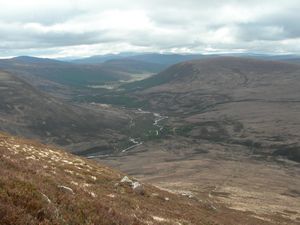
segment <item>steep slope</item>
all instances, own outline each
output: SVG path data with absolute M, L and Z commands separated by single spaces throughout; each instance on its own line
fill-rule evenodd
M 274 224 L 256 219 L 247 213 L 241 213 L 220 207 L 218 211 L 214 210 L 207 204 L 194 199 L 166 192 L 152 186 L 141 183 L 118 172 L 89 160 L 74 156 L 50 146 L 46 146 L 35 142 L 14 137 L 0 133 L 0 221 L 0 225 L 66 224 L 97 225 L 112 224 L 129 225 L 137 224 L 141 225 L 146 224 L 187 224 L 191 225 L 210 224 Z
M 127 124 L 128 118 L 119 112 L 99 110 L 95 111 L 90 109 L 84 108 L 66 103 L 43 93 L 37 90 L 33 87 L 19 78 L 11 74 L 4 72 L 0 72 L 0 93 L 1 97 L 0 102 L 0 129 L 11 133 L 28 137 L 37 138 L 49 143 L 53 143 L 66 146 L 72 144 L 97 141 L 99 144 L 108 145 L 110 141 L 117 141 L 121 136 L 119 130 Z

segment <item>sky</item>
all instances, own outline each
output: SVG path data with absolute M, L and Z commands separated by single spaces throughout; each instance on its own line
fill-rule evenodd
M 53 58 L 62 57 L 84 57 L 95 55 L 124 52 L 193 53 L 211 54 L 220 53 L 241 53 L 245 52 L 275 54 L 300 54 L 300 4 L 299 0 L 182 0 L 46 0 L 0 0 L 0 58 L 22 55 L 28 55 Z

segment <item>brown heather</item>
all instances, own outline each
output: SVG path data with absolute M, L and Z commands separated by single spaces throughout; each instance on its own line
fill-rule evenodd
M 0 168 L 0 224 L 20 225 L 31 224 L 67 224 L 71 225 L 80 224 L 156 224 L 162 223 L 167 224 L 173 224 L 177 221 L 183 224 L 190 224 L 185 220 L 186 216 L 198 224 L 203 224 L 195 216 L 185 215 L 190 207 L 188 201 L 179 205 L 177 197 L 150 186 L 146 186 L 144 195 L 137 194 L 128 186 L 124 184 L 117 185 L 124 175 L 89 160 L 77 157 L 49 146 L 45 146 L 35 142 L 0 134 L 0 149 L 1 155 Z M 72 189 L 74 193 L 70 190 L 59 188 L 61 186 Z M 172 199 L 166 202 L 165 197 Z
M 164 191 L 152 186 L 143 184 L 144 192 L 140 193 L 136 192 L 128 185 L 120 182 L 124 175 L 107 167 L 100 165 L 94 161 L 75 156 L 60 150 L 52 146 L 46 146 L 36 142 L 15 137 L 0 133 L 0 225 L 29 225 L 33 224 L 46 225 L 64 224 L 69 225 L 115 225 L 172 224 L 184 225 L 191 224 L 230 224 L 234 220 L 227 219 L 222 221 L 227 215 L 215 216 L 216 212 L 197 200 L 174 194 Z M 248 218 L 244 224 L 264 224 L 257 220 Z

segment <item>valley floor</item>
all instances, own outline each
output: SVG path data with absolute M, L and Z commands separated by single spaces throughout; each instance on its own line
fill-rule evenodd
M 119 169 L 145 182 L 153 184 L 165 189 L 181 193 L 200 200 L 209 204 L 220 214 L 224 213 L 228 208 L 249 213 L 252 216 L 260 219 L 271 224 L 300 224 L 300 168 L 298 163 L 280 158 L 276 160 L 275 159 L 253 154 L 245 146 L 243 150 L 240 145 L 226 144 L 213 144 L 206 141 L 197 141 L 186 138 L 182 138 L 176 137 L 157 142 L 148 142 L 129 151 L 121 154 L 100 159 L 100 161 Z

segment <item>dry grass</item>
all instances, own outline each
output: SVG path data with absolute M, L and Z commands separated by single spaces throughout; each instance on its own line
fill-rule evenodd
M 107 167 L 99 165 L 97 162 L 78 157 L 55 148 L 31 141 L 10 136 L 0 133 L 0 225 L 11 225 L 37 224 L 44 225 L 48 224 L 89 225 L 95 224 L 100 225 L 117 224 L 132 225 L 155 224 L 177 225 L 218 224 L 232 224 L 238 217 L 241 222 L 236 224 L 269 224 L 263 221 L 247 216 L 247 213 L 235 213 L 236 218 L 224 211 L 216 216 L 216 211 L 206 204 L 202 203 L 196 199 L 191 199 L 186 196 L 171 193 L 143 183 L 143 192 L 135 192 L 128 184 L 120 182 L 124 175 Z
M 106 167 L 100 166 L 96 163 L 41 144 L 26 140 L 1 134 L 0 139 L 0 224 L 22 225 L 27 224 L 98 224 L 180 224 L 211 224 L 204 219 L 207 212 L 201 212 L 198 205 L 182 198 L 150 186 L 144 186 L 145 191 L 141 194 L 134 191 L 128 185 L 119 183 L 124 175 Z M 166 198 L 171 199 L 166 202 Z

